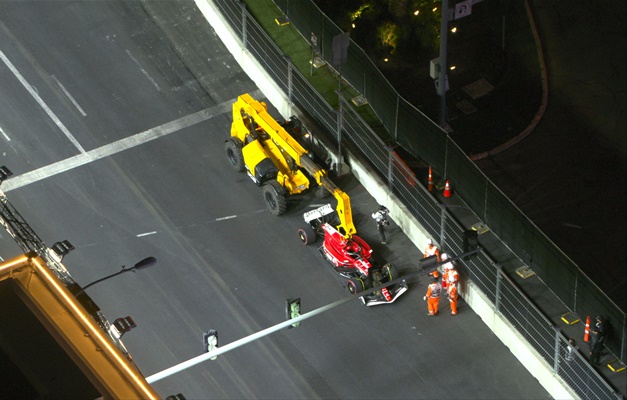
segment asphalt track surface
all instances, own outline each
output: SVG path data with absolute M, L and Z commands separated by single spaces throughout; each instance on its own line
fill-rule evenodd
M 348 294 L 314 249 L 302 246 L 296 235 L 303 213 L 317 204 L 308 196 L 290 201 L 287 215 L 279 219 L 267 213 L 258 188 L 244 175 L 230 170 L 222 147 L 230 129 L 230 105 L 238 94 L 249 92 L 264 97 L 237 65 L 192 2 L 153 2 L 148 13 L 141 2 L 103 2 L 2 2 L 0 21 L 0 87 L 1 164 L 9 167 L 16 175 L 1 186 L 13 204 L 47 244 L 66 239 L 77 247 L 63 262 L 82 286 L 151 255 L 158 259 L 157 267 L 92 286 L 88 292 L 110 319 L 131 315 L 139 326 L 124 336 L 125 344 L 146 377 L 202 353 L 202 331 L 217 329 L 223 345 L 285 320 L 286 298 L 301 297 L 304 311 L 326 305 Z M 301 327 L 280 332 L 153 384 L 162 396 L 179 393 L 190 399 L 221 398 L 442 398 L 546 399 L 551 397 L 462 300 L 458 317 L 450 316 L 444 299 L 441 316 L 429 319 L 422 298 L 426 289 L 423 277 L 410 282 L 410 290 L 393 305 L 367 308 L 356 300 L 304 322 Z M 394 262 L 401 274 L 413 272 L 420 253 L 392 222 L 389 246 L 378 245 L 375 227 L 368 214 L 377 206 L 364 188 L 350 176 L 336 182 L 351 196 L 358 232 L 373 245 L 379 260 Z M 7 259 L 20 251 L 6 233 L 0 232 L 0 256 Z
M 613 0 L 593 4 L 585 1 L 557 2 L 529 1 L 534 19 L 534 29 L 545 58 L 547 108 L 538 117 L 528 116 L 529 125 L 510 132 L 513 137 L 532 127 L 530 133 L 514 146 L 476 163 L 508 197 L 625 312 L 627 305 L 626 290 L 627 240 L 626 113 L 627 58 L 624 47 L 627 36 L 627 2 Z M 537 102 L 539 98 L 526 98 L 512 92 L 488 100 L 487 111 L 496 103 Z M 481 144 L 481 136 L 506 135 L 506 129 L 497 126 L 497 131 L 486 130 L 469 136 Z

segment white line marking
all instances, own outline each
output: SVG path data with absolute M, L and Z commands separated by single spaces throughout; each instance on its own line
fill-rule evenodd
M 142 73 L 153 85 L 157 90 L 157 91 L 161 91 L 160 87 L 148 73 L 134 57 L 128 49 L 124 50 L 128 55 L 137 65 L 140 69 Z
M 83 148 L 65 126 L 40 97 L 35 90 L 25 79 L 0 49 L 0 57 L 7 66 L 8 67 L 36 101 L 61 130 L 70 141 L 81 153 L 86 153 Z
M 220 221 L 236 218 L 238 217 L 235 215 L 230 215 L 232 216 L 220 217 L 222 218 L 218 218 L 214 221 Z
M 83 116 L 87 116 L 87 115 L 83 109 L 82 109 L 78 103 L 73 97 L 66 89 L 62 83 L 57 79 L 55 75 L 51 75 L 52 78 L 57 84 L 72 103 L 78 110 Z
M 577 225 L 569 223 L 564 222 L 564 223 L 561 224 L 564 226 L 573 228 L 582 229 L 583 229 L 582 226 Z
M 117 153 L 167 135 L 185 128 L 207 120 L 230 111 L 233 101 L 229 101 L 189 115 L 134 135 L 100 147 L 85 153 L 80 154 L 32 171 L 9 179 L 3 182 L 2 189 L 5 193 L 52 176 Z
M 11 141 L 10 137 L 8 136 L 2 128 L 3 127 L 0 127 L 0 131 L 7 141 Z
M 152 232 L 141 233 L 143 234 L 137 234 L 136 237 L 141 237 L 155 234 L 158 232 L 154 231 L 150 231 Z

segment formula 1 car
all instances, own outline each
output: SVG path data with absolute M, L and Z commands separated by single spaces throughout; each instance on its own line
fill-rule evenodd
M 339 224 L 339 219 L 334 209 L 328 204 L 304 214 L 304 219 L 308 226 L 298 230 L 299 239 L 306 245 L 314 244 L 320 236 L 323 240 L 319 250 L 325 260 L 329 262 L 336 272 L 342 277 L 346 279 L 346 286 L 350 293 L 354 295 L 366 290 L 383 285 L 399 277 L 395 267 L 389 263 L 382 266 L 377 266 L 372 256 L 373 250 L 363 239 L 356 235 L 352 235 L 348 238 L 340 233 L 334 226 Z M 384 287 L 373 292 L 359 296 L 363 303 L 367 306 L 372 306 L 382 304 L 391 304 L 409 289 L 405 279 L 399 283 Z

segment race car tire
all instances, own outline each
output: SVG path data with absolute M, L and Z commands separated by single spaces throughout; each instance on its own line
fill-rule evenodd
M 242 151 L 243 143 L 239 138 L 235 137 L 231 137 L 226 141 L 224 146 L 227 157 L 233 169 L 238 172 L 245 172 L 245 166 L 244 159 Z
M 270 181 L 262 187 L 262 189 L 264 200 L 268 209 L 273 215 L 277 216 L 281 215 L 285 213 L 287 209 L 287 202 L 285 196 L 285 191 L 283 187 L 276 181 Z
M 299 238 L 304 245 L 311 245 L 315 243 L 317 238 L 317 234 L 316 233 L 312 227 L 307 226 L 302 228 L 298 229 L 298 234 Z
M 382 269 L 382 272 L 387 281 L 388 282 L 399 277 L 396 267 L 391 264 L 387 263 Z
M 358 278 L 350 278 L 347 282 L 347 288 L 349 292 L 353 295 L 355 295 L 360 292 L 364 290 L 365 290 L 365 285 L 362 279 Z

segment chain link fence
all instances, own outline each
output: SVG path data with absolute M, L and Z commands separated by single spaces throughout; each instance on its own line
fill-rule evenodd
M 351 42 L 347 64 L 342 69 L 342 77 L 365 96 L 396 142 L 445 176 L 457 182 L 457 192 L 468 204 L 469 209 L 506 243 L 518 258 L 529 265 L 571 311 L 584 315 L 603 313 L 615 328 L 617 335 L 606 343 L 607 347 L 625 361 L 625 314 L 500 191 L 441 129 L 398 95 L 359 47 Z M 389 146 L 385 144 L 352 107 L 351 102 L 338 93 L 339 109 L 335 111 L 276 46 L 245 8 L 245 4 L 234 0 L 213 0 L 215 4 L 238 37 L 243 49 L 252 53 L 296 106 L 319 124 L 337 143 L 348 142 L 388 184 L 389 189 L 432 237 L 437 238 L 444 249 L 451 254 L 464 254 L 464 229 L 459 225 L 451 213 L 434 198 Z M 460 274 L 477 286 L 502 317 L 520 334 L 546 363 L 580 398 L 601 399 L 621 398 L 578 351 L 567 360 L 568 342 L 561 333 L 488 255 L 482 252 L 461 263 Z M 276 0 L 276 3 L 306 39 L 313 31 L 319 39 L 319 55 L 332 65 L 331 41 L 333 37 L 342 32 L 309 0 Z

